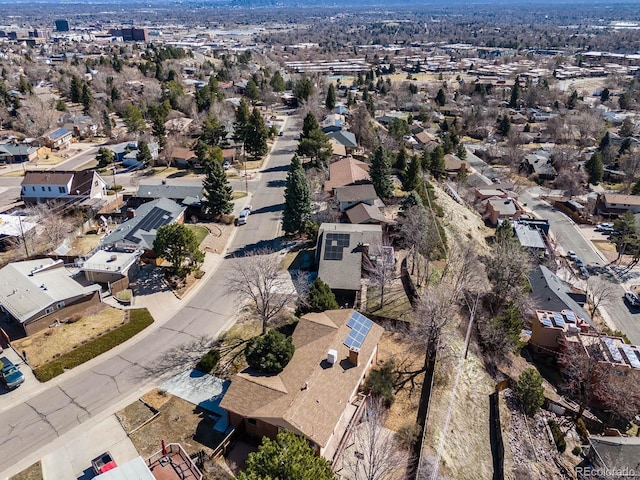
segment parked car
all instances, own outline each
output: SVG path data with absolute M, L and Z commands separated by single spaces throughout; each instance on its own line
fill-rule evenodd
M 580 271 L 580 275 L 584 278 L 588 278 L 589 277 L 589 273 L 585 266 L 583 266 L 579 268 Z
M 570 249 L 567 253 L 567 257 L 573 260 L 577 259 L 577 256 L 575 252 L 571 250 Z
M 99 475 L 113 469 L 117 467 L 116 463 L 109 452 L 105 452 L 92 460 L 91 463 L 95 474 Z
M 251 211 L 251 205 L 248 205 L 243 208 L 239 214 L 238 218 L 235 221 L 236 226 L 243 225 L 247 223 L 248 216 L 250 215 Z
M 584 267 L 584 263 L 583 262 L 580 258 L 576 258 L 575 261 L 577 267 L 579 268 Z
M 604 233 L 610 233 L 614 232 L 614 229 L 612 225 L 610 224 L 598 224 L 595 230 Z
M 640 306 L 640 299 L 634 292 L 630 291 L 625 291 L 624 296 L 625 301 L 630 305 L 633 306 Z
M 24 377 L 23 373 L 19 370 L 17 366 L 6 357 L 2 357 L 0 360 L 1 371 L 0 376 L 3 382 L 7 388 L 12 389 L 17 387 L 24 382 Z
M 231 166 L 231 162 L 230 164 L 229 160 L 225 160 L 222 165 L 224 170 L 229 170 Z

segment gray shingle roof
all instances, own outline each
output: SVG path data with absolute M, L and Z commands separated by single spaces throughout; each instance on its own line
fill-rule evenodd
M 169 199 L 161 198 L 145 204 L 136 209 L 135 216 L 122 224 L 115 230 L 104 238 L 101 243 L 104 245 L 123 244 L 142 247 L 146 249 L 152 249 L 158 227 L 175 222 L 185 210 L 186 208 Z

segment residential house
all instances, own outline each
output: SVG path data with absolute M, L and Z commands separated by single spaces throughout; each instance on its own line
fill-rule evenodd
M 540 180 L 554 180 L 557 175 L 556 171 L 552 164 L 550 157 L 539 153 L 525 155 L 524 163 L 526 170 L 531 174 L 535 174 Z
M 81 269 L 84 273 L 87 280 L 94 283 L 107 284 L 111 284 L 116 282 L 125 283 L 124 288 L 128 287 L 128 281 L 134 278 L 139 270 L 139 260 L 142 252 L 139 250 L 134 251 L 98 250 L 82 264 Z
M 17 215 L 12 215 L 0 214 L 0 250 L 10 248 L 16 244 L 15 240 L 25 235 L 29 235 L 35 233 L 36 223 L 26 221 L 25 217 Z
M 490 198 L 499 198 L 506 199 L 510 195 L 501 189 L 491 188 L 485 188 L 479 187 L 481 188 L 475 188 L 474 192 L 476 200 L 484 201 Z
M 188 148 L 182 147 L 173 147 L 169 153 L 169 157 L 171 162 L 175 163 L 176 166 L 181 167 L 186 167 L 190 165 L 198 159 L 194 151 Z
M 101 303 L 100 289 L 98 285 L 84 286 L 76 281 L 61 260 L 47 258 L 20 262 L 13 262 L 0 269 L 0 308 L 6 315 L 6 320 L 26 336 L 47 328 L 56 321 L 63 322 L 71 316 L 82 312 L 89 307 Z
M 331 460 L 361 401 L 357 393 L 367 373 L 377 360 L 378 343 L 384 329 L 354 310 L 342 309 L 308 314 L 300 319 L 292 335 L 295 352 L 289 364 L 278 375 L 265 375 L 246 369 L 232 377 L 231 384 L 220 404 L 228 413 L 230 424 L 252 436 L 276 438 L 278 432 L 283 429 L 304 437 L 317 454 Z
M 4 144 L 0 144 L 0 162 L 8 164 L 28 162 L 37 159 L 40 149 L 37 147 L 26 144 L 6 143 Z
M 106 199 L 107 182 L 96 172 L 88 170 L 78 171 L 61 171 L 49 170 L 47 171 L 27 171 L 21 183 L 21 199 L 27 204 L 41 203 L 54 200 L 77 204 L 82 207 L 97 209 Z
M 335 158 L 343 158 L 347 156 L 347 154 L 346 147 L 338 142 L 334 139 L 330 138 L 329 141 L 332 151 L 332 157 Z
M 437 137 L 431 133 L 424 130 L 414 134 L 413 137 L 415 139 L 415 143 L 412 145 L 414 149 L 422 150 L 426 148 L 434 145 L 437 141 Z
M 445 171 L 448 177 L 455 177 L 467 171 L 467 163 L 463 161 L 455 155 L 451 154 L 447 154 L 444 156 L 445 166 Z
M 358 147 L 357 141 L 355 135 L 351 132 L 344 130 L 338 131 L 333 131 L 327 134 L 330 141 L 334 141 L 343 146 L 344 146 L 347 155 L 353 154 Z
M 45 146 L 54 150 L 58 150 L 68 148 L 72 142 L 73 134 L 72 132 L 64 128 L 57 128 L 46 133 L 42 136 L 42 140 Z
M 167 198 L 184 205 L 190 205 L 200 203 L 204 196 L 204 190 L 202 185 L 190 185 L 170 184 L 165 181 L 161 184 L 147 185 L 148 184 L 139 185 L 137 190 L 136 197 L 141 203 L 161 198 Z
M 335 197 L 339 205 L 340 211 L 344 212 L 345 211 L 359 203 L 365 203 L 371 205 L 380 205 L 382 203 L 378 197 L 372 184 L 360 184 L 334 188 Z
M 171 200 L 164 198 L 159 198 L 128 212 L 131 217 L 108 235 L 102 239 L 101 245 L 119 250 L 130 251 L 140 248 L 148 252 L 152 251 L 158 228 L 162 226 L 174 223 L 183 223 L 186 207 L 182 206 Z
M 72 132 L 73 136 L 82 139 L 94 136 L 98 133 L 98 124 L 93 120 L 91 116 L 86 115 L 78 116 L 70 113 L 66 113 L 61 117 L 60 121 L 64 129 Z
M 138 141 L 132 141 L 130 142 L 122 142 L 118 144 L 110 145 L 107 147 L 114 153 L 114 162 L 122 162 L 123 167 L 134 167 L 141 166 L 141 163 L 137 160 L 138 148 Z M 148 145 L 152 160 L 157 161 L 159 154 L 159 144 L 155 142 L 149 142 Z
M 361 281 L 363 257 L 375 256 L 382 246 L 382 229 L 381 225 L 322 223 L 319 229 L 316 251 L 316 263 L 318 267 L 318 275 L 333 290 L 345 296 L 352 296 L 361 289 Z
M 342 130 L 344 126 L 344 118 L 342 115 L 334 114 L 330 114 L 324 119 L 320 125 L 320 127 L 323 133 L 327 134 L 331 132 L 337 132 Z
M 193 123 L 193 119 L 186 117 L 182 117 L 178 118 L 168 119 L 164 124 L 166 131 L 167 132 L 183 133 L 181 134 L 187 133 L 192 123 Z
M 499 222 L 503 220 L 517 220 L 521 215 L 525 213 L 524 210 L 515 199 L 509 198 L 491 198 L 486 201 L 486 207 L 485 218 L 493 225 L 498 225 Z
M 635 214 L 640 213 L 640 196 L 634 195 L 603 193 L 598 195 L 597 206 L 598 211 L 602 214 L 611 215 L 620 215 L 627 211 L 630 211 Z
M 544 255 L 547 253 L 547 246 L 541 231 L 531 225 L 524 223 L 520 223 L 520 221 L 514 221 L 512 224 L 515 234 L 522 248 L 533 253 Z
M 590 465 L 577 475 L 580 480 L 587 479 L 624 478 L 627 477 L 632 478 L 637 475 L 640 470 L 640 438 L 636 437 L 592 436 L 588 436 L 588 446 L 585 450 L 586 459 Z
M 387 219 L 378 207 L 369 205 L 365 203 L 360 203 L 346 211 L 347 218 L 351 224 L 386 224 L 393 223 Z
M 369 164 L 350 157 L 335 162 L 329 165 L 329 179 L 325 182 L 324 189 L 327 192 L 332 192 L 335 188 L 371 182 L 371 178 L 369 174 Z
M 575 333 L 581 331 L 586 333 L 592 329 L 587 321 L 571 310 L 552 311 L 548 310 L 536 310 L 532 323 L 531 336 L 529 342 L 532 352 L 537 356 L 550 356 L 554 357 L 560 354 L 563 340 L 567 332 Z
M 574 312 L 577 316 L 588 322 L 591 322 L 589 314 L 583 307 L 586 302 L 586 296 L 583 291 L 579 291 L 561 279 L 545 266 L 539 265 L 530 271 L 528 278 L 533 302 L 539 310 L 556 311 L 569 310 Z

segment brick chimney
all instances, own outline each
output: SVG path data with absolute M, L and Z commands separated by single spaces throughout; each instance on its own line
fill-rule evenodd
M 359 354 L 359 348 L 353 348 L 353 347 L 349 349 L 349 354 L 348 359 L 354 366 L 358 366 Z

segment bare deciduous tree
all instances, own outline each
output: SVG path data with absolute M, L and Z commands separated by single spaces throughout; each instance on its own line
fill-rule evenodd
M 386 413 L 384 407 L 379 399 L 369 398 L 360 424 L 356 426 L 353 435 L 353 444 L 345 451 L 342 462 L 343 469 L 349 479 L 356 480 L 400 480 L 405 478 L 408 454 L 399 449 L 394 437 L 394 432 L 384 428 Z
M 587 287 L 586 291 L 587 301 L 591 311 L 592 316 L 595 314 L 599 307 L 607 305 L 617 294 L 617 286 L 598 276 L 592 276 L 587 281 Z
M 286 305 L 291 302 L 295 294 L 295 290 L 286 272 L 279 268 L 280 259 L 271 249 L 260 249 L 251 252 L 236 260 L 234 268 L 227 279 L 227 292 L 237 297 L 241 303 L 249 302 L 262 322 L 262 334 L 266 333 L 269 322 L 275 317 L 282 312 Z

